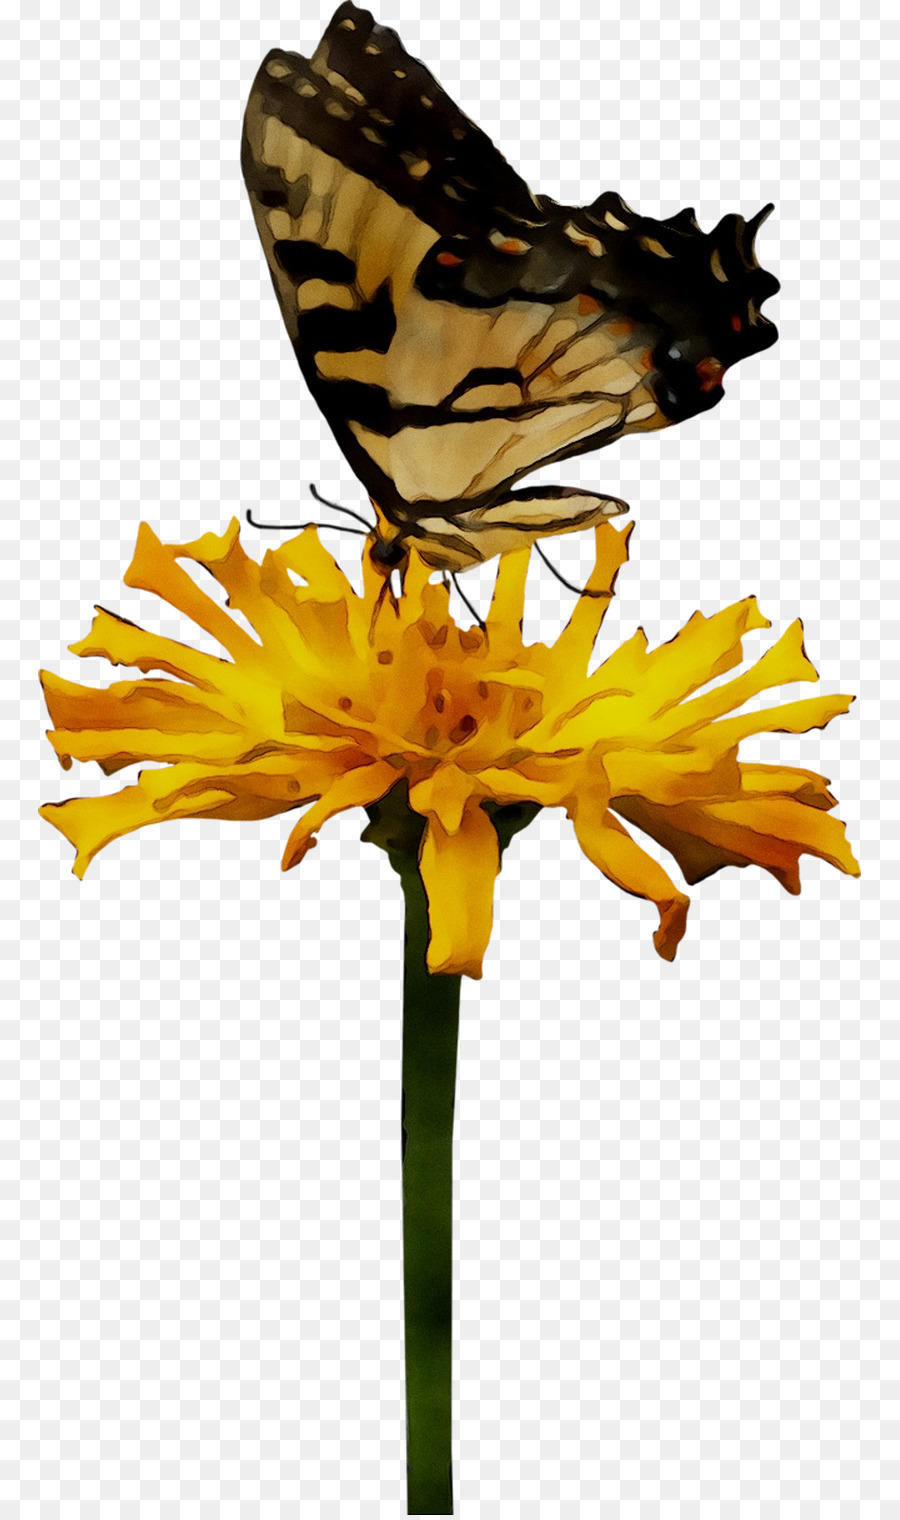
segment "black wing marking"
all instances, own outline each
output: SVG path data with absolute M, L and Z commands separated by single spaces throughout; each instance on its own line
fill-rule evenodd
M 488 512 L 509 497 L 510 485 L 540 465 L 605 445 L 627 432 L 664 427 L 713 406 L 722 396 L 721 377 L 730 365 L 769 346 L 778 336 L 759 308 L 779 283 L 757 264 L 752 241 L 768 207 L 749 223 L 730 215 L 704 235 L 689 210 L 663 222 L 636 215 L 611 191 L 581 209 L 534 197 L 485 135 L 466 118 L 391 30 L 377 26 L 370 14 L 346 3 L 337 11 L 311 61 L 276 50 L 263 62 L 247 104 L 243 166 L 272 277 L 304 376 L 349 461 L 390 521 L 408 533 L 416 522 Z
M 545 217 L 539 203 L 488 137 L 454 103 L 423 64 L 410 56 L 394 31 L 375 23 L 371 14 L 348 3 L 338 8 L 311 60 L 277 49 L 266 55 L 251 91 L 263 112 L 277 117 L 296 133 L 380 189 L 444 237 L 478 230 L 501 210 L 509 220 L 524 226 L 541 224 Z M 267 207 L 286 204 L 286 187 L 279 169 L 262 166 L 245 137 L 244 170 L 249 186 Z

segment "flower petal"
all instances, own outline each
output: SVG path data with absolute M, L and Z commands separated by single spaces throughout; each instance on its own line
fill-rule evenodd
M 488 945 L 492 926 L 494 885 L 500 866 L 499 846 L 496 832 L 487 814 L 473 799 L 466 808 L 458 831 L 451 835 L 444 830 L 436 816 L 429 817 L 420 849 L 420 869 L 428 901 L 431 933 L 426 958 L 429 971 L 435 974 L 466 975 L 474 979 L 481 979 L 483 957 Z
M 759 610 L 755 596 L 750 596 L 708 617 L 697 610 L 673 638 L 650 652 L 648 675 L 639 694 L 654 713 L 662 713 L 713 679 L 733 668 L 742 658 L 742 639 L 747 632 L 770 627 L 770 623 Z
M 199 691 L 191 685 L 156 679 L 117 682 L 103 689 L 89 687 L 43 671 L 40 675 L 48 710 L 56 729 L 150 729 L 171 734 L 195 732 L 230 734 L 246 732 L 239 710 L 229 699 Z
M 753 697 L 774 686 L 803 681 L 817 681 L 818 674 L 805 652 L 802 621 L 798 618 L 785 632 L 747 671 L 707 693 L 680 704 L 669 712 L 668 719 L 662 731 L 680 733 L 713 720 L 741 706 Z
M 628 559 L 628 544 L 635 524 L 629 523 L 621 533 L 608 522 L 595 527 L 596 558 L 594 567 L 583 591 L 576 602 L 567 624 L 551 648 L 554 671 L 569 682 L 573 677 L 582 684 L 591 652 L 611 601 L 618 572 Z
M 164 545 L 148 525 L 141 523 L 133 559 L 124 577 L 125 585 L 154 593 L 188 616 L 222 645 L 234 659 L 243 658 L 252 660 L 260 655 L 260 647 L 228 615 L 224 608 L 204 593 L 177 561 L 180 553 L 188 554 L 192 546 Z M 207 534 L 198 544 L 208 541 L 210 558 L 233 542 L 240 527 L 234 518 L 225 535 Z
M 336 777 L 343 777 L 349 764 L 358 765 L 366 759 L 358 750 L 330 743 L 324 750 L 318 746 L 257 756 L 253 761 L 224 766 L 184 762 L 142 772 L 134 784 L 113 795 L 70 800 L 60 804 L 47 804 L 39 812 L 74 844 L 78 853 L 74 871 L 81 877 L 99 850 L 114 840 L 145 825 L 188 816 L 210 816 L 229 821 L 256 821 L 295 809 L 325 791 Z
M 545 807 L 561 806 L 571 791 L 571 779 L 568 774 L 552 780 L 536 780 L 523 774 L 519 768 L 511 764 L 507 766 L 487 767 L 479 772 L 479 779 L 492 799 L 501 804 L 525 801 L 535 802 Z
M 59 804 L 46 804 L 39 808 L 40 816 L 57 828 L 77 850 L 73 872 L 80 880 L 99 851 L 115 840 L 148 824 L 163 822 L 163 817 L 146 790 L 138 783 L 114 795 L 71 799 Z M 223 803 L 232 801 L 230 793 L 211 790 L 204 795 L 183 798 L 165 812 L 165 819 L 198 815 L 214 810 Z
M 814 728 L 823 728 L 836 716 L 846 712 L 855 700 L 853 696 L 843 695 L 823 696 L 802 699 L 789 703 L 720 720 L 710 726 L 710 734 L 730 746 L 751 735 L 766 732 L 804 733 Z
M 594 720 L 603 734 L 620 732 L 616 727 L 620 712 L 629 722 L 629 731 L 666 712 L 708 682 L 735 667 L 741 660 L 741 640 L 748 631 L 770 626 L 759 610 L 754 597 L 748 597 L 710 617 L 696 611 L 684 626 L 669 642 L 650 650 L 642 628 L 610 656 L 591 676 L 590 683 L 598 694 L 611 689 L 632 697 L 628 706 L 618 702 L 614 712 L 608 712 L 606 701 L 601 701 Z
M 570 801 L 568 810 L 580 845 L 587 857 L 615 884 L 627 892 L 654 901 L 660 914 L 660 927 L 653 933 L 654 945 L 662 958 L 672 961 L 685 930 L 689 898 L 677 889 L 661 866 L 642 850 L 604 805 L 595 801 L 590 795 L 582 794 Z
M 70 646 L 71 651 L 81 657 L 103 657 L 112 664 L 133 666 L 143 671 L 162 670 L 204 690 L 210 691 L 221 689 L 221 682 L 233 669 L 229 662 L 147 630 L 103 608 L 98 608 L 89 633 L 80 641 Z
M 815 772 L 800 767 L 784 767 L 761 763 L 747 763 L 740 764 L 742 794 L 757 794 L 791 796 L 809 806 L 828 810 L 837 805 L 837 800 L 828 789 L 828 780 Z
M 413 546 L 411 545 L 402 583 L 402 594 L 398 603 L 398 621 L 402 628 L 412 627 L 424 614 L 424 601 L 425 589 L 429 583 L 434 568 L 427 565 Z
M 669 852 L 676 861 L 687 883 L 692 886 L 728 865 L 744 867 L 751 863 L 748 857 L 721 845 L 715 845 L 691 831 L 688 820 L 681 814 L 682 828 L 675 823 L 676 809 L 636 796 L 615 797 L 611 805 L 619 815 L 635 825 Z
M 397 769 L 384 762 L 374 762 L 341 772 L 319 799 L 307 811 L 291 832 L 282 857 L 282 869 L 286 871 L 299 863 L 316 843 L 313 836 L 331 816 L 353 807 L 367 805 L 380 799 L 398 781 Z
M 488 643 L 492 655 L 499 658 L 510 657 L 515 659 L 521 650 L 521 634 L 524 615 L 524 595 L 531 554 L 527 548 L 500 555 L 491 605 L 485 621 Z
M 322 544 L 315 529 L 311 527 L 306 529 L 274 550 L 268 551 L 265 560 L 270 560 L 283 572 L 290 571 L 300 576 L 307 583 L 306 587 L 294 587 L 295 599 L 300 603 L 309 596 L 323 602 L 341 602 L 356 598 L 349 581 L 333 557 Z
M 461 827 L 465 810 L 474 793 L 479 801 L 483 791 L 476 779 L 452 763 L 439 765 L 429 776 L 409 788 L 409 803 L 413 810 L 423 815 L 437 819 L 446 834 L 455 835 Z
M 820 799 L 817 806 L 800 799 L 804 789 L 798 786 L 798 796 L 786 796 L 781 790 L 706 804 L 685 802 L 672 807 L 660 807 L 641 798 L 616 799 L 615 810 L 636 824 L 673 854 L 690 885 L 727 865 L 744 866 L 751 863 L 766 869 L 792 894 L 800 893 L 799 859 L 804 854 L 813 854 L 846 873 L 857 877 L 861 872 L 846 840 L 844 825 L 825 810 Z M 757 774 L 753 781 L 758 785 L 761 779 Z M 780 778 L 772 778 L 781 787 Z
M 602 747 L 602 766 L 608 780 L 611 798 L 640 796 L 652 801 L 666 804 L 706 797 L 731 797 L 739 790 L 740 780 L 736 747 L 713 747 L 698 743 L 680 748 L 662 746 L 640 750 L 630 744 L 618 749 Z

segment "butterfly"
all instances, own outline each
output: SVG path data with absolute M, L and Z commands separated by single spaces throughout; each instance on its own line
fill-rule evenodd
M 706 235 L 689 209 L 663 222 L 636 214 L 611 190 L 582 208 L 534 195 L 485 134 L 466 117 L 395 34 L 349 2 L 336 11 L 311 59 L 277 49 L 264 58 L 249 94 L 242 143 L 243 173 L 280 308 L 305 380 L 350 465 L 378 509 L 379 535 L 372 556 L 389 573 L 413 543 L 428 565 L 458 571 L 548 535 L 594 525 L 627 509 L 619 499 L 572 487 L 515 488 L 519 480 L 541 466 L 609 444 L 627 434 L 664 428 L 708 409 L 721 400 L 725 369 L 774 343 L 778 332 L 759 309 L 780 283 L 755 260 L 754 238 L 771 205 L 749 220 L 728 214 Z

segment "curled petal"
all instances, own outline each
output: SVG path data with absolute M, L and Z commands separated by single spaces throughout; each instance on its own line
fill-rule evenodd
M 813 771 L 797 767 L 783 767 L 769 764 L 748 762 L 740 764 L 741 795 L 766 795 L 789 796 L 812 807 L 828 810 L 837 805 L 837 800 L 828 789 L 829 784 L 826 778 Z
M 220 766 L 185 762 L 142 772 L 136 783 L 111 796 L 76 799 L 40 808 L 41 815 L 59 829 L 78 851 L 74 872 L 81 877 L 99 850 L 116 839 L 147 824 L 196 815 L 239 821 L 261 820 L 296 807 L 325 791 L 335 776 L 342 776 L 349 764 L 365 758 L 341 745 L 324 749 L 314 748 L 263 755 L 248 763 Z
M 409 802 L 414 811 L 427 816 L 436 818 L 447 835 L 455 835 L 462 825 L 464 812 L 474 791 L 483 792 L 473 778 L 453 764 L 444 764 L 437 767 L 431 775 L 411 787 L 409 793 Z
M 367 805 L 380 799 L 397 782 L 397 770 L 385 762 L 373 762 L 339 773 L 323 795 L 308 810 L 291 832 L 282 859 L 282 869 L 286 871 L 299 863 L 315 844 L 314 835 L 331 816 L 353 807 Z
M 677 889 L 662 867 L 644 852 L 604 806 L 583 795 L 570 803 L 569 810 L 580 846 L 589 859 L 615 884 L 625 891 L 652 901 L 656 904 L 660 917 L 660 924 L 653 937 L 655 947 L 662 958 L 672 961 L 685 930 L 689 898 Z
M 686 805 L 685 817 L 694 823 L 694 831 L 714 845 L 721 845 L 770 871 L 790 893 L 800 893 L 799 858 L 804 853 L 815 855 L 847 874 L 859 876 L 860 870 L 847 842 L 843 823 L 822 810 L 811 808 L 790 798 L 770 797 L 694 806 Z
M 429 817 L 420 849 L 419 862 L 429 908 L 430 938 L 427 953 L 428 970 L 435 974 L 466 975 L 475 979 L 481 979 L 483 957 L 488 945 L 492 926 L 494 885 L 500 866 L 499 844 L 493 824 L 474 798 L 466 808 L 458 831 L 451 835 L 444 830 L 436 817 Z
M 77 850 L 73 871 L 80 880 L 98 852 L 113 841 L 148 824 L 175 818 L 205 814 L 232 800 L 230 792 L 210 790 L 203 794 L 183 797 L 162 814 L 145 788 L 138 783 L 112 796 L 71 799 L 59 804 L 46 804 L 39 809 L 40 815 L 60 831 Z
M 756 794 L 729 801 L 704 804 L 685 802 L 672 807 L 660 807 L 642 798 L 615 799 L 616 811 L 636 824 L 672 854 L 690 885 L 728 865 L 743 867 L 751 863 L 766 869 L 792 894 L 800 893 L 799 859 L 804 854 L 816 855 L 847 874 L 858 876 L 861 872 L 846 840 L 844 825 L 828 813 L 829 802 L 804 773 L 799 773 L 796 796 L 785 795 L 783 790 L 764 790 L 758 773 L 753 779 L 757 786 Z M 775 767 L 774 786 L 784 785 Z M 805 800 L 809 790 L 813 792 L 814 802 Z
M 667 807 L 636 795 L 615 798 L 611 804 L 617 813 L 659 843 L 676 861 L 687 883 L 692 886 L 726 866 L 743 867 L 751 863 L 749 858 L 721 844 L 715 845 L 694 831 L 691 820 L 683 814 L 678 814 L 675 807 Z

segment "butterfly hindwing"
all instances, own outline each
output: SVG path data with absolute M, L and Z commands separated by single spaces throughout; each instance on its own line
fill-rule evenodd
M 756 225 L 731 216 L 705 236 L 688 211 L 664 223 L 636 216 L 612 191 L 585 208 L 566 208 L 532 193 L 484 134 L 468 120 L 392 32 L 349 3 L 337 11 L 311 60 L 276 50 L 261 65 L 247 105 L 243 151 L 244 172 L 276 293 L 305 378 L 351 465 L 385 515 L 401 533 L 440 549 L 430 524 L 443 520 L 473 562 L 497 552 L 503 506 L 516 482 L 538 466 L 607 444 L 627 432 L 664 427 L 716 404 L 726 367 L 775 341 L 775 330 L 758 309 L 778 283 L 757 265 L 752 246 Z M 521 492 L 507 529 L 518 542 L 530 513 L 540 534 L 549 496 Z M 571 523 L 580 522 L 586 493 L 577 493 L 582 506 L 571 503 Z M 554 495 L 558 517 L 571 497 L 561 490 Z

